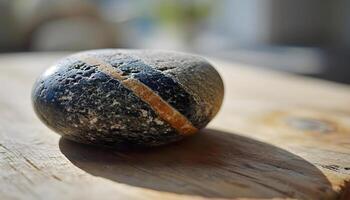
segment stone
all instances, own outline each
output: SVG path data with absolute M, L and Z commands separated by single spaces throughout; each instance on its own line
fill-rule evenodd
M 197 56 L 176 52 L 153 50 L 131 50 L 104 49 L 81 52 L 74 54 L 59 61 L 44 72 L 35 83 L 32 93 L 33 107 L 39 118 L 49 127 L 65 138 L 81 143 L 111 147 L 148 146 L 158 146 L 177 141 L 185 137 L 193 134 L 204 128 L 217 113 L 222 103 L 224 92 L 223 82 L 217 71 L 204 59 Z

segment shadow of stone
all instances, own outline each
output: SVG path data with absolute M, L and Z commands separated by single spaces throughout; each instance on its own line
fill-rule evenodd
M 168 192 L 214 198 L 235 198 L 239 197 L 254 198 L 267 198 L 290 197 L 305 199 L 322 199 L 336 196 L 329 181 L 315 166 L 300 157 L 280 148 L 256 140 L 230 133 L 205 128 L 201 133 L 177 143 L 166 146 L 156 148 L 122 151 L 101 148 L 80 144 L 61 138 L 59 146 L 63 154 L 76 166 L 90 174 L 133 186 Z

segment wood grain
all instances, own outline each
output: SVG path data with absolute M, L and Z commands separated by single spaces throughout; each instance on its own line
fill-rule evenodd
M 217 67 L 224 79 L 226 92 L 223 108 L 208 128 L 196 135 L 178 143 L 154 149 L 123 151 L 114 151 L 77 144 L 61 138 L 43 125 L 37 118 L 32 109 L 30 99 L 31 87 L 39 74 L 57 59 L 65 55 L 57 53 L 39 53 L 35 54 L 6 54 L 0 57 L 0 199 L 164 199 L 336 199 L 349 199 L 350 183 L 350 87 L 343 85 L 268 71 L 263 71 L 258 68 L 211 59 L 212 63 Z

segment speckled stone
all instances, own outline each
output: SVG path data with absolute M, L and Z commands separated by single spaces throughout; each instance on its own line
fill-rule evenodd
M 218 73 L 207 61 L 200 57 L 176 52 L 148 50 L 129 50 L 105 49 L 81 52 L 62 59 L 44 72 L 34 85 L 32 99 L 35 111 L 41 120 L 49 127 L 66 138 L 77 142 L 111 147 L 130 146 L 157 146 L 180 140 L 184 137 L 195 133 L 207 125 L 216 114 L 221 106 L 224 92 L 223 83 Z

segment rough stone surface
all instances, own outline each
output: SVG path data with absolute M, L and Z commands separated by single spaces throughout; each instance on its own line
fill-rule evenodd
M 136 80 L 149 88 L 163 100 L 180 113 L 198 130 L 206 126 L 218 111 L 221 105 L 224 91 L 222 81 L 216 70 L 206 61 L 199 57 L 186 54 L 164 51 L 106 49 L 82 52 L 63 59 L 47 70 L 35 83 L 32 94 L 33 106 L 38 116 L 46 125 L 66 138 L 83 143 L 114 147 L 127 146 L 155 146 L 177 141 L 185 136 L 160 116 L 152 107 L 149 102 L 145 102 L 121 81 L 102 71 L 95 65 L 85 62 L 81 57 L 91 57 L 106 63 L 120 72 L 124 78 Z

